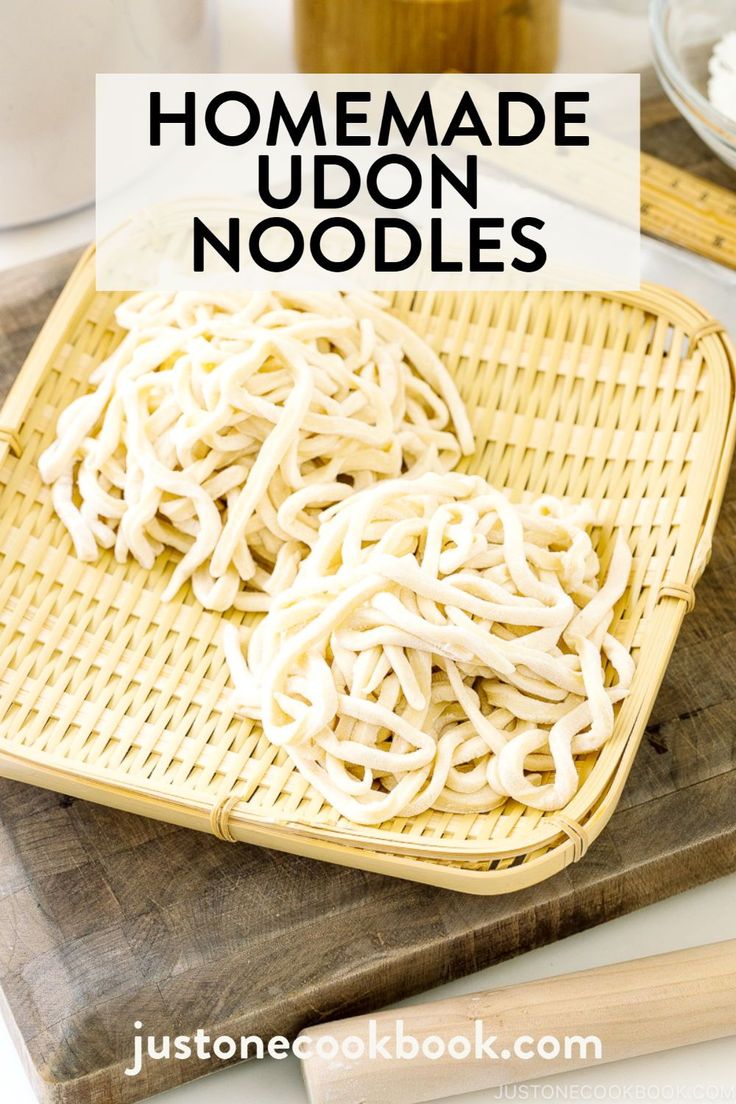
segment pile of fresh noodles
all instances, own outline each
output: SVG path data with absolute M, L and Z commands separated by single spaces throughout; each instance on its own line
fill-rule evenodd
M 466 813 L 487 812 L 510 797 L 541 811 L 565 807 L 580 785 L 575 757 L 600 748 L 613 733 L 614 705 L 626 695 L 634 673 L 630 654 L 609 632 L 615 605 L 627 586 L 632 556 L 622 539 L 615 544 L 604 579 L 589 535 L 590 511 L 547 497 L 519 506 L 478 477 L 449 472 L 474 446 L 467 416 L 453 381 L 434 351 L 372 296 L 349 294 L 144 294 L 128 298 L 116 312 L 125 338 L 92 377 L 92 389 L 60 414 L 56 438 L 38 464 L 80 559 L 95 560 L 101 546 L 150 568 L 164 548 L 177 554 L 165 601 L 190 579 L 196 596 L 207 609 L 268 611 L 243 645 L 238 628 L 225 625 L 225 650 L 241 711 L 261 722 L 267 738 L 286 749 L 298 769 L 335 809 L 354 822 L 370 825 L 431 810 Z
M 480 478 L 453 473 L 378 483 L 330 509 L 309 557 L 302 562 L 293 585 L 277 596 L 268 614 L 251 633 L 244 657 L 238 628 L 226 626 L 225 649 L 241 710 L 261 721 L 267 738 L 286 749 L 300 772 L 339 812 L 354 822 L 370 825 L 432 809 L 466 814 L 489 810 L 509 797 L 536 809 L 553 810 L 566 806 L 580 784 L 574 756 L 599 749 L 613 732 L 614 703 L 625 697 L 635 669 L 627 649 L 608 632 L 614 607 L 627 586 L 632 557 L 623 539 L 615 544 L 603 583 L 588 530 L 593 520 L 588 510 L 546 497 L 518 507 Z M 616 682 L 609 687 L 604 673 L 609 662 Z
M 293 582 L 301 559 L 316 540 L 321 511 L 382 479 L 450 469 L 474 446 L 463 404 L 447 371 L 427 343 L 388 312 L 376 296 L 334 293 L 301 295 L 270 292 L 241 294 L 141 293 L 121 303 L 116 320 L 127 332 L 121 343 L 92 376 L 93 389 L 72 403 L 58 418 L 57 437 L 38 462 L 42 478 L 52 486 L 53 506 L 71 535 L 79 559 L 96 560 L 100 548 L 113 548 L 119 562 L 130 554 L 147 569 L 166 547 L 180 555 L 163 600 L 170 600 L 189 578 L 199 601 L 209 609 L 267 609 L 271 597 Z

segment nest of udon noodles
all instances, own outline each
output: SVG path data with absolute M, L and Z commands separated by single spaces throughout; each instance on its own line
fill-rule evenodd
M 458 813 L 489 811 L 510 797 L 537 810 L 556 810 L 566 805 L 580 785 L 575 757 L 599 749 L 614 731 L 614 704 L 626 695 L 635 668 L 627 649 L 609 632 L 614 606 L 626 588 L 632 558 L 622 538 L 615 543 L 604 583 L 590 533 L 591 510 L 546 497 L 518 506 L 482 479 L 454 473 L 379 483 L 330 509 L 309 557 L 302 563 L 293 585 L 276 598 L 267 616 L 252 631 L 243 655 L 240 630 L 231 624 L 225 629 L 225 649 L 241 711 L 261 721 L 267 738 L 286 749 L 298 769 L 335 809 L 353 822 L 372 825 L 432 809 Z
M 127 332 L 117 349 L 91 375 L 92 390 L 72 403 L 58 418 L 57 437 L 38 462 L 43 480 L 51 484 L 54 508 L 70 532 L 79 559 L 95 561 L 101 548 L 112 548 L 121 563 L 130 553 L 148 570 L 165 547 L 180 555 L 163 598 L 168 601 L 190 577 L 197 598 L 209 609 L 268 609 L 269 597 L 293 581 L 301 559 L 317 537 L 319 518 L 324 509 L 381 479 L 449 469 L 474 446 L 464 407 L 448 373 L 429 345 L 388 312 L 376 296 L 345 294 L 300 295 L 268 292 L 241 294 L 140 293 L 121 303 L 116 320 Z

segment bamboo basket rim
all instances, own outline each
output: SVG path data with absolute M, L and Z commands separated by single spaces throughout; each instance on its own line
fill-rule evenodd
M 213 801 L 211 796 L 182 795 L 141 778 L 116 784 L 106 771 L 93 765 L 57 761 L 28 747 L 0 747 L 0 773 L 95 800 L 208 830 L 226 839 L 242 839 L 471 892 L 504 892 L 527 885 L 581 857 L 612 815 L 636 753 L 647 716 L 695 586 L 707 562 L 736 437 L 736 356 L 723 327 L 691 299 L 653 285 L 643 285 L 639 293 L 591 293 L 591 297 L 632 307 L 681 329 L 689 341 L 689 356 L 696 348 L 717 378 L 720 433 L 710 449 L 709 469 L 702 478 L 707 499 L 686 561 L 664 577 L 647 632 L 656 633 L 663 654 L 643 702 L 634 703 L 618 728 L 624 732 L 603 748 L 570 805 L 560 814 L 541 814 L 533 827 L 488 839 L 411 838 L 400 832 L 312 823 L 285 814 L 263 813 L 244 807 L 236 785 Z M 84 313 L 94 251 L 92 246 L 83 256 L 51 312 L 7 398 L 0 414 L 0 465 L 19 450 L 19 434 L 29 410 L 29 397 L 35 395 L 50 362 Z M 480 861 L 502 864 L 498 869 L 470 870 L 467 864 Z M 667 570 L 679 559 L 675 548 Z M 617 716 L 625 714 L 627 701 Z

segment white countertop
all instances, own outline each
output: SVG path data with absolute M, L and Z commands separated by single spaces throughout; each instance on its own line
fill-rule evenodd
M 525 981 L 736 936 L 736 879 L 733 875 L 514 959 L 431 992 L 418 999 L 432 999 Z M 733 1039 L 613 1064 L 528 1084 L 516 1099 L 539 1100 L 706 1100 L 715 1103 L 736 1099 Z M 646 18 L 607 11 L 607 0 L 589 0 L 581 7 L 567 0 L 564 15 L 561 69 L 586 72 L 642 68 L 649 60 Z M 220 21 L 221 67 L 226 71 L 287 71 L 292 69 L 290 0 L 217 0 Z M 267 1060 L 236 1066 L 157 1097 L 161 1104 L 228 1104 L 237 1101 L 252 1101 L 256 1104 L 306 1104 L 297 1061 L 291 1057 L 281 1061 Z M 724 275 L 722 271 L 660 246 L 647 245 L 644 257 L 647 278 L 654 278 L 664 268 L 669 282 L 702 300 L 736 330 L 736 276 L 720 283 L 712 277 Z M 36 226 L 0 232 L 0 268 L 7 268 L 86 242 L 93 237 L 94 215 L 91 207 Z M 7 1030 L 0 1024 L 0 1062 L 6 1099 L 13 1104 L 37 1104 Z M 514 1099 L 513 1090 L 503 1090 L 503 1095 L 475 1094 L 453 1098 L 460 1103 Z M 643 7 L 639 0 L 610 0 L 611 6 Z

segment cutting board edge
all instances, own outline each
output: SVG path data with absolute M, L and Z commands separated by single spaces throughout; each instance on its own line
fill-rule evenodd
M 534 928 L 532 942 L 521 937 L 496 954 L 497 940 L 485 932 L 489 954 L 478 954 L 480 930 L 473 933 L 473 962 L 462 963 L 459 955 L 450 970 L 427 980 L 440 951 L 469 942 L 467 932 L 448 941 L 440 932 L 436 942 L 416 949 L 401 961 L 402 972 L 415 978 L 408 985 L 395 978 L 390 989 L 376 995 L 361 986 L 362 998 L 357 1001 L 341 990 L 356 988 L 362 979 L 360 970 L 342 978 L 320 990 L 321 1001 L 328 1000 L 329 1010 L 319 1022 L 340 1015 L 356 1015 L 383 1007 L 485 969 L 537 947 L 547 945 L 736 872 L 736 823 L 725 830 L 720 825 L 693 843 L 689 863 L 682 860 L 689 852 L 665 850 L 627 871 L 628 879 L 600 877 L 578 889 L 573 883 L 555 895 L 555 930 Z M 71 1079 L 56 1078 L 52 1064 L 37 1061 L 32 1039 L 24 1041 L 8 1008 L 6 1016 L 12 1018 L 11 1032 L 25 1056 L 24 1063 L 44 1104 L 134 1104 L 173 1086 L 164 1062 L 147 1062 L 141 1082 L 135 1084 L 122 1074 L 130 1059 L 121 1060 L 99 1070 Z M 307 1014 L 307 1007 L 315 1008 L 303 994 L 303 1008 L 292 1007 L 289 1025 L 274 1001 L 273 1017 L 280 1023 L 275 1033 L 294 1038 L 301 1030 L 318 1022 Z M 688 787 L 688 801 L 695 807 L 708 807 L 710 792 L 720 785 L 736 784 L 736 768 Z M 213 1060 L 206 1063 L 195 1059 L 175 1063 L 184 1083 L 239 1063 L 235 1061 Z M 245 1014 L 224 1019 L 208 1029 L 211 1036 L 224 1035 L 236 1038 L 253 1033 L 253 1025 Z M 621 821 L 651 805 L 676 801 L 684 792 L 675 790 L 650 802 L 617 812 L 606 831 L 615 832 Z M 588 898 L 598 889 L 595 909 L 582 924 L 578 924 L 581 889 Z M 704 854 L 719 857 L 716 869 L 696 860 Z M 377 975 L 372 961 L 363 971 L 369 980 Z M 65 1065 L 64 1047 L 58 1051 L 59 1065 Z M 509 928 L 516 923 L 516 914 L 505 918 Z M 123 1094 L 114 1095 L 116 1085 L 125 1087 Z M 566 870 L 556 878 L 568 880 Z M 632 869 L 642 876 L 631 879 Z M 421 974 L 427 964 L 430 971 Z

